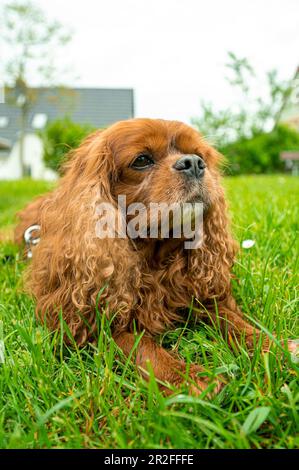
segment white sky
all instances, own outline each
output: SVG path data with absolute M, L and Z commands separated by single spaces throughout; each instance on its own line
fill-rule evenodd
M 135 91 L 135 107 L 137 116 L 159 117 L 189 121 L 191 117 L 200 114 L 200 99 L 211 101 L 219 108 L 233 103 L 235 96 L 224 80 L 227 51 L 231 50 L 241 57 L 246 56 L 254 66 L 259 77 L 267 70 L 277 68 L 282 79 L 290 79 L 299 63 L 299 0 L 83 0 L 35 0 L 37 4 L 42 7 L 49 17 L 58 19 L 74 31 L 73 40 L 60 54 L 60 61 L 72 64 L 74 72 L 80 78 L 67 83 L 71 85 L 101 87 L 132 87 Z

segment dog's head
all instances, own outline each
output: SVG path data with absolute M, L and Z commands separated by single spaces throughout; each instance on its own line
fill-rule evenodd
M 115 124 L 106 131 L 106 145 L 110 152 L 110 158 L 113 159 L 115 172 L 111 187 L 111 191 L 114 196 L 121 194 L 126 196 L 128 204 L 138 202 L 147 205 L 151 202 L 158 203 L 168 203 L 201 202 L 208 208 L 213 201 L 216 184 L 216 174 L 215 169 L 218 159 L 218 154 L 203 138 L 196 130 L 180 122 L 155 119 L 134 119 Z
M 218 168 L 219 155 L 196 130 L 180 122 L 157 119 L 133 119 L 116 123 L 104 131 L 95 133 L 86 140 L 70 163 L 70 169 L 75 179 L 74 184 L 82 183 L 92 190 L 97 184 L 100 189 L 101 196 L 100 200 L 116 204 L 119 196 L 123 196 L 126 207 L 136 203 L 146 208 L 151 204 L 181 205 L 185 203 L 201 203 L 203 212 L 207 212 L 211 205 L 215 204 L 219 195 Z

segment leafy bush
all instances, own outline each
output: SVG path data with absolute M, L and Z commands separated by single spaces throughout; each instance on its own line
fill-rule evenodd
M 88 134 L 95 130 L 90 124 L 79 124 L 74 122 L 68 117 L 63 117 L 65 118 L 50 122 L 40 134 L 44 145 L 44 159 L 46 166 L 56 171 L 60 172 L 61 164 L 64 162 L 69 151 L 77 147 Z
M 280 152 L 288 150 L 299 150 L 299 134 L 295 131 L 282 125 L 277 125 L 283 107 L 292 92 L 292 82 L 279 80 L 276 70 L 269 71 L 264 77 L 265 89 L 261 98 L 259 83 L 254 69 L 246 58 L 238 58 L 234 53 L 229 52 L 229 61 L 226 65 L 230 76 L 225 78 L 234 92 L 234 99 L 230 106 L 219 110 L 209 103 L 201 102 L 201 116 L 192 119 L 192 124 L 227 157 L 228 163 L 226 170 L 227 174 L 256 173 L 270 173 L 284 170 L 284 164 L 280 159 Z
M 250 138 L 242 138 L 219 149 L 227 157 L 228 166 L 225 171 L 229 174 L 253 173 L 257 174 L 262 173 L 274 173 L 284 170 L 284 162 L 280 160 L 280 152 L 294 150 L 299 151 L 299 133 L 289 127 L 282 125 L 277 125 L 270 133 L 262 132 L 257 134 Z
M 272 70 L 266 73 L 263 80 L 265 85 L 265 89 L 262 96 L 260 94 L 260 83 L 253 67 L 246 58 L 238 58 L 234 53 L 228 52 L 229 61 L 226 65 L 226 70 L 230 73 L 225 79 L 232 89 L 234 98 L 230 105 L 223 109 L 217 109 L 210 103 L 203 101 L 201 103 L 201 111 L 200 116 L 192 118 L 192 122 L 205 137 L 211 138 L 216 145 L 218 144 L 223 146 L 241 139 L 248 139 L 258 134 L 269 132 L 275 125 L 279 121 L 279 117 L 283 106 L 292 92 L 292 86 L 291 82 L 285 81 L 281 81 L 276 70 Z

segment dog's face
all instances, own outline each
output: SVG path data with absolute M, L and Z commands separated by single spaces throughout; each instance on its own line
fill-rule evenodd
M 213 201 L 217 185 L 217 173 L 216 166 L 218 158 L 217 152 L 207 144 L 200 134 L 190 127 L 182 123 L 174 121 L 147 119 L 135 119 L 118 123 L 109 129 L 107 135 L 107 143 L 112 153 L 117 174 L 116 180 L 112 186 L 113 196 L 126 195 L 127 204 L 136 203 L 141 203 L 147 206 L 151 202 L 173 204 L 171 203 L 201 202 L 207 209 Z

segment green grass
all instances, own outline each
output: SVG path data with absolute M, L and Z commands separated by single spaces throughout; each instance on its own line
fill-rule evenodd
M 251 357 L 245 348 L 231 350 L 218 331 L 201 323 L 190 323 L 166 334 L 159 340 L 169 348 L 178 347 L 179 354 L 187 361 L 201 363 L 208 369 L 226 376 L 227 384 L 218 396 L 209 400 L 205 394 L 197 398 L 182 394 L 166 398 L 159 393 L 153 379 L 148 386 L 136 372 L 133 366 L 117 353 L 109 332 L 109 325 L 103 323 L 98 345 L 81 349 L 65 348 L 61 340 L 61 331 L 51 335 L 44 326 L 35 323 L 33 302 L 22 290 L 21 276 L 24 266 L 13 244 L 1 244 L 0 249 L 0 317 L 3 323 L 3 337 L 5 345 L 5 362 L 0 365 L 0 447 L 11 448 L 17 447 L 34 448 L 54 447 L 71 448 L 124 448 L 298 448 L 299 401 L 298 370 L 287 352 L 275 350 L 263 355 L 258 346 Z M 225 181 L 230 202 L 234 233 L 239 241 L 249 238 L 255 240 L 255 247 L 240 252 L 234 271 L 240 280 L 234 282 L 234 292 L 245 313 L 271 333 L 275 331 L 285 337 L 298 338 L 298 274 L 299 178 L 284 176 L 230 178 Z M 13 225 L 15 212 L 34 195 L 48 189 L 45 184 L 25 181 L 20 183 L 0 183 L 0 226 L 5 227 Z

